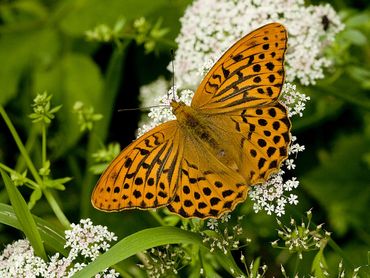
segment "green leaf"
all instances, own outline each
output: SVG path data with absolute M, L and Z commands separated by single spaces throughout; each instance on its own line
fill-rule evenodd
M 259 275 L 260 263 L 261 257 L 257 257 L 257 258 L 253 260 L 252 265 L 252 266 L 251 273 L 250 271 L 252 277 L 258 277 Z
M 37 255 L 47 261 L 47 258 L 43 244 L 38 230 L 35 222 L 31 214 L 25 201 L 20 193 L 6 173 L 0 168 L 1 175 L 8 193 L 9 197 L 11 203 L 18 220 L 22 228 L 22 230 L 25 234 L 30 243 L 34 249 L 36 255 Z
M 366 45 L 368 40 L 366 36 L 360 31 L 355 29 L 345 29 L 343 32 L 343 37 L 347 39 L 356 45 L 362 46 Z
M 83 277 L 90 277 L 99 272 L 137 253 L 148 249 L 154 247 L 169 244 L 195 244 L 205 248 L 203 245 L 202 239 L 198 234 L 173 227 L 169 227 L 161 226 L 163 227 L 151 228 L 140 231 L 125 238 L 120 241 L 105 253 L 101 255 L 94 261 L 73 276 L 74 278 Z M 221 252 L 216 251 L 214 255 L 218 261 L 222 262 L 224 269 L 230 273 L 232 268 L 236 276 L 243 274 L 234 261 L 231 254 L 225 255 Z
M 314 277 L 320 278 L 324 278 L 328 277 L 324 274 L 324 270 L 321 266 L 321 265 L 325 268 L 327 269 L 327 266 L 323 251 L 324 249 L 325 248 L 320 248 L 320 249 L 315 256 L 313 261 L 312 263 L 311 270 L 314 274 Z
M 68 253 L 64 247 L 65 243 L 64 232 L 60 229 L 59 229 L 52 225 L 48 222 L 34 215 L 33 218 L 36 223 L 38 230 L 43 241 L 49 248 L 56 251 L 67 257 Z M 22 226 L 18 220 L 13 208 L 6 204 L 0 203 L 0 223 L 13 227 L 22 231 Z
M 352 28 L 354 27 L 356 28 L 364 26 L 370 26 L 370 16 L 369 12 L 365 13 L 362 13 L 356 14 L 345 21 L 345 25 Z
M 343 234 L 351 227 L 355 227 L 361 231 L 369 229 L 369 221 L 362 221 L 368 218 L 368 205 L 370 202 L 370 178 L 369 171 L 363 160 L 363 155 L 370 152 L 370 142 L 361 134 L 355 134 L 353 135 L 348 135 L 338 138 L 330 152 L 322 150 L 319 154 L 320 164 L 301 179 L 301 183 L 305 190 L 314 197 L 327 212 L 329 216 L 328 218 L 331 225 L 338 234 Z
M 48 187 L 60 190 L 65 190 L 64 182 L 65 184 L 73 179 L 69 177 L 65 177 L 63 178 L 62 178 L 50 180 L 49 179 L 45 181 L 45 185 Z
M 172 227 L 158 227 L 156 228 L 152 228 L 140 231 L 125 238 L 120 241 L 105 253 L 101 255 L 94 261 L 73 276 L 74 278 L 83 277 L 90 277 L 106 268 L 111 266 L 135 254 L 156 246 L 179 243 L 202 245 L 201 237 L 197 234 Z
M 362 82 L 368 81 L 370 78 L 370 69 L 364 68 L 365 67 L 353 66 L 348 66 L 346 72 L 355 80 Z
M 38 200 L 42 197 L 42 193 L 41 189 L 37 188 L 32 192 L 32 193 L 30 197 L 30 199 L 28 205 L 29 209 L 32 209 Z
M 53 30 L 49 29 L 43 29 L 35 28 L 35 30 L 24 32 L 16 32 L 8 34 L 1 34 L 0 39 L 0 59 L 1 63 L 0 72 L 0 86 L 1 90 L 0 97 L 0 104 L 4 104 L 16 95 L 19 82 L 26 69 L 35 65 L 40 66 L 45 66 L 56 54 L 58 50 L 58 38 Z

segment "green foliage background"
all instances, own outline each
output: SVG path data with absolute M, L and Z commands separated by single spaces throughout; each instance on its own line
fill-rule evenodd
M 52 163 L 51 171 L 54 178 L 69 176 L 74 179 L 66 185 L 66 189 L 54 193 L 64 212 L 71 222 L 77 222 L 81 218 L 91 217 L 95 223 L 105 224 L 121 238 L 146 228 L 159 226 L 158 221 L 147 212 L 131 211 L 113 214 L 100 213 L 92 208 L 90 202 L 91 191 L 98 177 L 88 171 L 92 163 L 91 154 L 101 147 L 101 142 L 119 141 L 123 148 L 134 139 L 140 112 L 117 113 L 117 109 L 139 107 L 138 96 L 139 87 L 163 75 L 169 77 L 166 67 L 170 60 L 171 43 L 157 42 L 154 52 L 147 54 L 143 46 L 136 44 L 134 40 L 125 38 L 120 48 L 111 43 L 99 43 L 86 41 L 85 32 L 103 23 L 112 26 L 122 17 L 129 23 L 142 16 L 154 24 L 158 19 L 162 19 L 162 26 L 169 29 L 165 39 L 173 44 L 180 27 L 179 19 L 190 1 L 166 0 L 54 1 L 0 1 L 0 104 L 4 107 L 26 146 L 35 165 L 41 166 L 41 151 L 40 131 L 37 125 L 31 125 L 31 103 L 36 94 L 46 91 L 53 95 L 52 105 L 63 105 L 48 130 L 48 158 Z M 366 265 L 370 242 L 370 116 L 370 8 L 366 1 L 352 1 L 336 0 L 330 2 L 342 17 L 347 29 L 338 35 L 335 44 L 328 52 L 337 65 L 326 73 L 326 78 L 314 86 L 298 88 L 312 98 L 302 118 L 293 122 L 293 131 L 307 148 L 298 158 L 295 173 L 302 185 L 295 192 L 299 197 L 300 205 L 288 210 L 285 221 L 289 221 L 290 216 L 299 218 L 306 210 L 313 208 L 314 222 L 325 223 L 325 229 L 332 232 L 333 239 L 339 244 L 344 254 L 332 249 L 325 250 L 328 262 L 332 266 L 337 265 L 341 255 L 345 255 L 355 265 Z M 246 250 L 251 259 L 259 257 L 270 266 L 270 273 L 274 273 L 279 267 L 281 253 L 271 248 L 269 243 L 277 238 L 276 232 L 277 226 L 273 218 L 262 213 L 254 214 L 251 209 L 251 204 L 249 200 L 243 205 L 238 207 L 238 213 L 246 215 L 243 223 L 247 236 L 252 238 L 252 244 Z M 0 119 L 0 162 L 20 172 L 27 168 L 4 122 Z M 103 114 L 104 118 L 95 125 L 92 135 L 81 134 L 72 108 L 75 101 L 83 101 L 87 106 L 92 105 L 97 113 Z M 33 214 L 54 224 L 60 225 L 43 197 L 32 210 Z M 3 223 L 0 227 L 0 241 L 3 245 L 23 236 Z M 7 204 L 10 197 L 0 181 L 0 203 Z M 31 191 L 22 186 L 22 194 L 28 201 Z M 134 262 L 132 258 L 123 263 L 128 267 Z

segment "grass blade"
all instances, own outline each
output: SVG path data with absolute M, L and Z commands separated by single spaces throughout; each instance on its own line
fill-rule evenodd
M 46 221 L 38 217 L 33 215 L 34 221 L 35 221 L 42 240 L 47 246 L 65 256 L 69 255 L 67 251 L 64 247 L 65 243 L 64 232 L 60 229 L 56 228 Z M 0 223 L 13 227 L 17 229 L 22 230 L 22 228 L 20 224 L 12 207 L 6 204 L 0 203 Z
M 29 210 L 27 205 L 25 201 L 20 193 L 7 174 L 0 168 L 1 175 L 5 184 L 9 197 L 9 198 L 22 230 L 26 236 L 32 246 L 34 250 L 36 255 L 42 258 L 46 261 L 47 257 L 45 251 L 40 235 L 35 222 L 30 211 Z

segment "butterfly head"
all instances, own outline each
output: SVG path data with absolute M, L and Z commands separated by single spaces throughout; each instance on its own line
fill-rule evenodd
M 186 104 L 184 102 L 180 101 L 178 102 L 174 100 L 172 100 L 170 104 L 170 105 L 172 108 L 173 113 L 174 113 L 175 115 L 179 108 L 180 109 L 182 107 L 186 106 Z

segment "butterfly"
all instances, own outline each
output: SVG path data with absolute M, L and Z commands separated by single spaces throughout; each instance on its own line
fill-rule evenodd
M 184 217 L 217 218 L 226 212 L 233 211 L 237 204 L 245 200 L 250 186 L 265 182 L 272 174 L 278 171 L 283 161 L 287 158 L 290 141 L 290 129 L 291 125 L 286 108 L 279 100 L 284 80 L 284 56 L 287 46 L 287 32 L 283 25 L 275 22 L 261 27 L 248 34 L 228 49 L 207 74 L 196 91 L 190 106 L 174 100 L 170 104 L 176 119 L 162 124 L 141 136 L 122 151 L 111 163 L 101 176 L 93 191 L 91 199 L 93 206 L 100 210 L 109 212 L 135 208 L 144 209 L 156 208 L 165 206 L 171 211 Z

